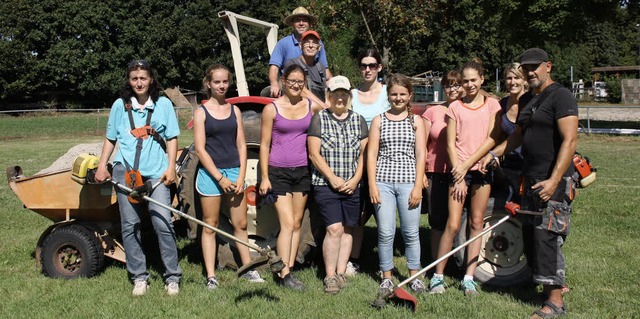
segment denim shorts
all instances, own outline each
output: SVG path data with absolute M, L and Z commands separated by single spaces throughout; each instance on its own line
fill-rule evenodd
M 307 166 L 295 167 L 287 168 L 289 167 L 279 167 L 269 166 L 268 175 L 274 193 L 278 195 L 285 195 L 288 193 L 300 192 L 307 193 L 311 190 L 311 178 L 309 170 Z
M 328 186 L 313 186 L 314 198 L 326 227 L 336 223 L 341 223 L 345 226 L 351 227 L 355 227 L 359 226 L 360 214 L 360 190 L 357 189 L 350 195 L 338 192 L 332 189 Z
M 217 181 L 214 179 L 206 169 L 200 166 L 198 169 L 196 180 L 196 189 L 199 194 L 203 196 L 219 196 L 224 193 Z M 226 168 L 218 169 L 221 174 L 228 179 L 233 182 L 237 180 L 239 173 L 239 167 L 234 167 L 232 168 Z

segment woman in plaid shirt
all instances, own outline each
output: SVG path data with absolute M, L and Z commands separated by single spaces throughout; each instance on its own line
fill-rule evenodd
M 326 227 L 326 234 L 323 244 L 323 253 L 326 275 L 324 280 L 325 292 L 334 294 L 340 291 L 346 282 L 345 273 L 352 246 L 352 230 L 359 225 L 360 182 L 363 172 L 363 155 L 368 136 L 368 130 L 364 117 L 350 110 L 351 106 L 350 83 L 345 76 L 335 76 L 328 81 L 328 100 L 330 108 L 320 111 L 313 117 L 309 128 L 307 140 L 309 157 L 313 164 L 312 170 L 312 184 L 314 196 Z

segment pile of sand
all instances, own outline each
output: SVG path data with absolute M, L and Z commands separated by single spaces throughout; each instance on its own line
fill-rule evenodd
M 74 161 L 77 156 L 83 153 L 87 153 L 95 155 L 100 156 L 102 150 L 103 142 L 94 143 L 80 144 L 74 146 L 70 149 L 64 155 L 60 157 L 53 163 L 49 167 L 42 170 L 37 173 L 37 175 L 60 171 L 62 170 L 71 169 Z M 117 151 L 115 149 L 112 155 Z

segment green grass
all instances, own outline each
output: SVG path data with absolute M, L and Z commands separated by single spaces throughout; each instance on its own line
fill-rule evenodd
M 301 293 L 286 290 L 276 285 L 268 273 L 262 272 L 269 282 L 256 285 L 237 280 L 231 270 L 218 271 L 221 286 L 217 291 L 209 292 L 204 289 L 203 267 L 199 258 L 198 245 L 182 238 L 179 243 L 184 278 L 180 295 L 174 298 L 167 297 L 162 288 L 161 265 L 152 264 L 151 293 L 141 298 L 130 298 L 131 285 L 127 280 L 126 270 L 121 263 L 110 263 L 100 275 L 91 279 L 59 280 L 44 277 L 35 266 L 34 247 L 41 233 L 52 222 L 25 208 L 4 182 L 0 184 L 0 216 L 4 220 L 0 224 L 0 318 L 95 318 L 211 318 L 394 318 L 403 317 L 454 318 L 525 318 L 540 305 L 539 291 L 529 287 L 510 287 L 502 290 L 486 287 L 477 298 L 466 298 L 454 287 L 442 296 L 420 296 L 416 315 L 400 307 L 389 306 L 379 311 L 368 306 L 375 297 L 378 281 L 374 278 L 377 267 L 374 220 L 368 223 L 363 253 L 365 273 L 349 281 L 349 286 L 335 297 L 322 293 L 321 272 L 314 266 L 301 269 L 298 274 L 308 289 Z M 598 180 L 588 188 L 580 191 L 574 206 L 571 233 L 565 246 L 568 282 L 572 290 L 565 299 L 572 318 L 633 318 L 640 310 L 640 291 L 637 284 L 640 273 L 640 257 L 636 252 L 640 242 L 640 207 L 637 159 L 640 155 L 640 138 L 579 135 L 579 151 L 589 156 L 598 168 Z M 48 166 L 75 144 L 103 140 L 104 129 L 96 128 L 96 114 L 0 118 L 0 166 L 21 165 L 28 176 Z M 397 251 L 396 264 L 401 274 L 408 274 L 401 253 Z M 191 131 L 183 129 L 179 145 L 188 145 L 192 138 Z M 422 239 L 428 238 L 427 216 L 423 216 L 421 234 Z M 427 242 L 423 241 L 423 265 L 429 263 Z M 458 277 L 447 276 L 447 283 L 455 287 Z M 106 126 L 106 117 L 99 122 Z

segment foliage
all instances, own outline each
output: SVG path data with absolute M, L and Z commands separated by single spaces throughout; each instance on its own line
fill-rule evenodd
M 203 70 L 211 63 L 232 64 L 228 41 L 217 15 L 217 11 L 226 10 L 278 24 L 280 38 L 292 32 L 282 21 L 296 7 L 289 2 L 280 0 L 265 3 L 257 0 L 190 0 L 108 1 L 7 0 L 0 3 L 0 108 L 6 108 L 8 103 L 46 101 L 52 105 L 70 102 L 92 106 L 109 106 L 119 90 L 124 76 L 124 67 L 131 59 L 144 58 L 157 68 L 161 83 L 166 87 L 178 85 L 184 88 L 200 89 Z M 554 78 L 566 85 L 570 84 L 569 69 L 573 66 L 575 78 L 590 79 L 593 66 L 640 65 L 639 42 L 640 0 L 498 0 L 494 1 L 400 0 L 335 0 L 330 1 L 303 1 L 295 4 L 305 6 L 320 19 L 318 29 L 325 43 L 331 69 L 357 81 L 360 77 L 354 60 L 360 50 L 375 46 L 383 53 L 386 71 L 412 75 L 429 70 L 446 72 L 475 57 L 482 58 L 487 75 L 492 75 L 529 47 L 543 47 L 554 59 Z M 257 94 L 267 84 L 268 56 L 263 31 L 242 24 L 240 28 L 245 71 L 251 94 Z
M 612 103 L 620 103 L 622 98 L 622 94 L 621 79 L 617 76 L 610 75 L 605 77 L 605 81 L 607 96 L 607 100 Z

